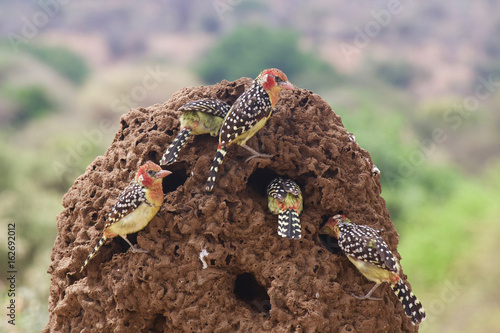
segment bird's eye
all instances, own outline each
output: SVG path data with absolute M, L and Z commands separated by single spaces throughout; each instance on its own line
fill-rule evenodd
M 276 75 L 275 80 L 278 84 L 278 82 L 283 82 L 283 81 L 278 75 L 277 77 Z
M 154 170 L 148 170 L 148 172 L 147 172 L 150 177 L 153 177 L 155 174 Z

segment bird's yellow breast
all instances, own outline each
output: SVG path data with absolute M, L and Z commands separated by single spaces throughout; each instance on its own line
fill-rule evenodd
M 299 215 L 303 209 L 302 196 L 300 193 L 297 197 L 291 193 L 287 193 L 285 200 L 281 202 L 274 198 L 270 198 L 268 201 L 268 207 L 271 212 L 275 214 L 278 214 L 280 210 L 295 209 Z
M 201 112 L 195 111 L 187 111 L 182 114 L 181 119 L 181 128 L 186 126 L 192 128 L 191 134 L 194 135 L 209 134 L 212 136 L 217 136 L 223 121 L 223 118 Z
M 243 133 L 232 141 L 231 143 L 236 143 L 240 145 L 243 145 L 256 133 L 265 125 L 269 117 L 264 117 L 252 127 L 247 131 Z
M 347 257 L 366 278 L 371 281 L 378 283 L 386 282 L 390 283 L 392 275 L 395 274 L 385 269 L 383 269 L 371 263 L 360 260 L 348 255 Z
M 134 211 L 120 219 L 119 221 L 111 225 L 106 231 L 106 233 L 116 235 L 125 236 L 125 235 L 137 232 L 147 226 L 151 219 L 155 216 L 158 211 L 160 207 L 158 206 L 151 206 L 145 203 L 140 204 Z

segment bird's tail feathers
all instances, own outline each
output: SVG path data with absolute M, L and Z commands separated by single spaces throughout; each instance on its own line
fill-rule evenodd
M 178 156 L 179 152 L 187 140 L 188 137 L 191 132 L 191 128 L 182 128 L 174 140 L 167 149 L 163 155 L 160 161 L 160 165 L 169 165 L 175 162 Z
M 292 239 L 301 239 L 301 225 L 298 213 L 293 209 L 288 209 L 279 212 L 278 219 L 278 227 L 277 231 L 280 236 Z
M 405 312 L 407 316 L 411 318 L 413 324 L 416 325 L 425 320 L 426 316 L 425 310 L 420 302 L 415 295 L 411 292 L 401 278 L 397 283 L 392 286 L 394 292 L 401 302 L 403 306 Z
M 212 164 L 207 182 L 206 189 L 209 193 L 213 190 L 216 180 L 216 178 L 219 167 L 222 163 L 223 159 L 227 152 L 227 148 L 226 147 L 222 147 L 217 149 L 217 151 L 213 161 Z
M 95 246 L 93 250 L 89 255 L 82 266 L 80 270 L 80 274 L 81 273 L 88 263 L 96 254 L 105 242 L 106 242 L 107 238 L 108 237 L 102 237 L 99 241 L 97 245 Z

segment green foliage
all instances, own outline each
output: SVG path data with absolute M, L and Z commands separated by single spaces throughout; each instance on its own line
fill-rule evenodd
M 438 206 L 431 196 L 419 205 L 418 209 L 409 210 L 404 218 L 409 222 L 401 226 L 399 230 L 402 240 L 399 251 L 404 254 L 405 262 L 409 272 L 428 286 L 436 286 L 446 279 L 453 277 L 453 273 L 456 269 L 460 270 L 462 257 L 470 254 L 470 248 L 484 237 L 484 231 L 500 233 L 500 226 L 494 224 L 484 228 L 480 227 L 486 223 L 489 224 L 490 218 L 496 214 L 497 208 L 496 204 L 500 199 L 500 181 L 491 177 L 487 180 L 466 180 L 462 177 L 454 179 L 455 189 L 452 193 L 443 199 Z M 496 169 L 500 175 L 500 164 Z
M 374 69 L 376 77 L 385 82 L 393 86 L 401 89 L 405 89 L 409 87 L 417 76 L 417 72 L 415 68 L 409 63 L 405 61 L 389 61 L 387 62 L 380 62 L 374 65 Z
M 490 173 L 481 172 L 481 176 L 476 178 L 459 170 L 459 166 L 445 159 L 442 152 L 446 143 L 429 145 L 423 138 L 429 138 L 432 129 L 442 125 L 442 115 L 449 103 L 428 102 L 429 107 L 416 109 L 411 98 L 388 85 L 371 84 L 363 89 L 363 83 L 355 82 L 334 90 L 330 95 L 322 94 L 341 117 L 346 129 L 354 134 L 359 145 L 369 151 L 372 159 L 381 171 L 382 193 L 396 228 L 400 235 L 398 250 L 402 257 L 403 272 L 407 275 L 413 290 L 421 300 L 428 313 L 428 319 L 421 327 L 423 331 L 431 332 L 480 331 L 498 331 L 498 322 L 486 324 L 476 319 L 479 313 L 487 320 L 498 315 L 497 295 L 490 294 L 500 277 L 500 270 L 495 267 L 500 229 L 498 222 L 500 195 L 500 164 L 495 165 Z M 475 312 L 466 311 L 472 318 L 465 319 L 469 324 L 470 330 L 449 329 L 449 323 L 456 320 L 456 313 L 471 308 L 471 296 L 476 298 L 477 308 Z M 474 122 L 467 120 L 467 127 L 474 126 Z M 481 275 L 481 286 L 476 282 Z M 364 80 L 370 82 L 369 76 L 364 76 Z M 470 119 L 481 116 L 475 113 Z M 483 330 L 476 327 L 488 327 Z M 459 134 L 463 134 L 464 126 Z M 494 287 L 486 287 L 485 283 Z
M 58 47 L 39 46 L 30 44 L 26 44 L 25 49 L 26 51 L 55 70 L 60 74 L 75 84 L 79 84 L 83 83 L 89 72 L 89 69 L 82 57 L 64 48 Z
M 12 172 L 13 171 L 10 166 L 11 161 L 10 160 L 11 156 L 7 153 L 5 149 L 1 149 L 2 148 L 0 145 L 0 170 L 3 170 L 0 174 L 0 194 L 7 189 L 9 189 L 12 185 L 13 184 L 11 171 Z
M 31 332 L 40 331 L 48 320 L 47 305 L 50 277 L 46 272 L 50 263 L 51 247 L 53 246 L 57 231 L 56 226 L 56 216 L 62 209 L 61 198 L 69 186 L 65 179 L 61 179 L 50 167 L 54 158 L 60 158 L 53 153 L 58 147 L 56 142 L 38 143 L 40 147 L 22 147 L 16 138 L 19 133 L 13 133 L 10 137 L 1 131 L 0 136 L 0 207 L 0 225 L 6 229 L 8 223 L 15 223 L 16 235 L 16 266 L 18 270 L 16 285 L 16 304 L 23 304 L 17 308 L 16 319 L 16 326 L 21 331 Z M 87 159 L 75 167 L 75 173 L 83 173 Z M 0 257 L 7 258 L 7 246 L 0 246 Z M 7 269 L 3 269 L 0 273 L 0 278 L 5 282 Z M 0 285 L 0 294 L 4 295 L 4 285 Z M 8 299 L 6 297 L 0 300 L 2 307 Z M 24 139 L 29 139 L 29 135 L 19 135 Z M 5 238 L 0 241 L 0 245 L 4 245 Z M 0 323 L 0 331 L 4 327 Z M 27 132 L 24 128 L 19 130 Z M 67 167 L 72 171 L 71 165 Z
M 347 130 L 356 136 L 356 140 L 361 147 L 369 151 L 373 162 L 381 171 L 382 196 L 384 197 L 392 219 L 397 225 L 410 223 L 406 218 L 407 212 L 418 211 L 420 205 L 430 200 L 435 204 L 446 201 L 447 197 L 455 191 L 457 185 L 463 177 L 455 166 L 446 163 L 442 165 L 434 163 L 435 157 L 440 154 L 440 144 L 430 141 L 418 140 L 415 136 L 412 122 L 405 111 L 411 108 L 410 101 L 406 98 L 399 98 L 393 97 L 389 99 L 385 96 L 398 96 L 390 87 L 367 88 L 368 90 L 358 87 L 345 86 L 343 90 L 335 90 L 329 102 L 334 106 L 335 112 L 340 115 Z M 341 100 L 337 98 L 343 96 Z
M 491 76 L 493 77 L 493 81 L 497 83 L 499 76 L 500 78 L 500 61 L 492 61 L 488 62 L 483 62 L 476 64 L 475 69 L 477 75 L 485 79 L 486 81 Z M 477 86 L 477 82 L 473 82 L 471 86 L 471 90 L 473 91 L 473 89 Z
M 7 184 L 0 192 L 0 220 L 9 220 L 20 226 L 16 233 L 22 239 L 31 239 L 26 244 L 28 248 L 36 249 L 41 244 L 48 245 L 52 243 L 51 235 L 55 237 L 54 212 L 60 209 L 60 193 L 46 188 L 46 180 L 43 176 L 51 157 L 44 154 L 46 150 L 33 148 L 21 150 L 14 147 L 8 138 L 3 137 L 0 146 L 0 161 L 5 166 L 0 176 L 0 183 Z M 37 237 L 41 232 L 49 238 Z M 23 263 L 23 255 L 19 256 L 20 264 Z M 26 255 L 30 250 L 20 251 Z M 28 233 L 32 236 L 27 237 Z
M 487 55 L 492 59 L 498 59 L 500 56 L 500 39 L 499 41 L 498 36 L 500 33 L 500 22 L 498 22 L 491 28 L 489 33 L 485 35 L 485 39 L 483 45 L 483 49 L 486 54 Z
M 421 332 L 492 332 L 498 330 L 498 320 L 491 320 L 498 317 L 498 294 L 495 290 L 500 274 L 500 270 L 495 263 L 498 258 L 498 240 L 500 236 L 500 227 L 498 223 L 500 194 L 500 164 L 496 164 L 489 172 L 484 172 L 480 178 L 474 178 L 453 171 L 448 177 L 444 177 L 444 170 L 435 174 L 436 188 L 445 183 L 452 184 L 453 190 L 436 202 L 436 196 L 429 192 L 420 200 L 418 206 L 408 208 L 402 217 L 406 223 L 398 223 L 400 242 L 398 250 L 402 257 L 402 267 L 412 285 L 413 290 L 419 297 L 427 311 L 429 320 L 421 326 Z M 457 322 L 457 313 L 461 313 L 459 322 Z M 404 197 L 409 192 L 401 192 Z M 444 178 L 439 182 L 440 177 Z
M 73 183 L 76 178 L 85 172 L 85 168 L 100 154 L 104 152 L 106 148 L 104 142 L 94 141 L 81 133 L 77 134 L 73 133 L 61 133 L 49 142 L 44 150 L 51 156 L 51 159 L 46 161 L 47 165 L 43 170 L 43 182 L 48 188 L 56 190 L 61 193 L 65 193 Z
M 330 66 L 313 55 L 301 51 L 298 46 L 298 34 L 284 30 L 274 30 L 262 27 L 245 27 L 235 30 L 220 41 L 209 53 L 198 68 L 198 72 L 202 79 L 211 84 L 224 80 L 233 80 L 245 76 L 256 77 L 263 69 L 275 67 L 283 70 L 294 84 L 311 89 L 319 88 L 326 83 L 338 82 L 338 76 Z
M 2 87 L 1 93 L 6 99 L 14 102 L 15 106 L 13 112 L 14 114 L 8 116 L 14 125 L 22 125 L 35 118 L 39 118 L 55 110 L 56 108 L 56 103 L 43 86 L 37 85 L 28 85 L 30 86 L 12 87 Z
M 393 220 L 400 221 L 400 217 L 407 209 L 414 208 L 417 203 L 431 191 L 432 181 L 426 178 L 433 177 L 436 168 L 427 168 L 428 159 L 424 156 L 420 164 L 414 164 L 410 157 L 416 154 L 423 156 L 420 148 L 414 141 L 406 139 L 408 124 L 404 114 L 399 110 L 408 108 L 406 100 L 388 99 L 384 96 L 394 94 L 394 92 L 379 88 L 380 91 L 366 91 L 359 87 L 353 88 L 348 86 L 342 91 L 336 90 L 332 96 L 344 95 L 343 100 L 330 102 L 334 107 L 337 114 L 341 115 L 344 125 L 348 131 L 354 134 L 359 145 L 369 151 L 373 162 L 381 171 L 382 195 L 385 199 Z

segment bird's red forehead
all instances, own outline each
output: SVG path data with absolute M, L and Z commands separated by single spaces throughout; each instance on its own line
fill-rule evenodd
M 161 167 L 151 161 L 147 161 L 147 162 L 143 164 L 140 168 L 138 173 L 145 173 L 149 170 L 153 170 L 153 171 L 157 172 L 161 170 Z
M 148 170 L 153 170 L 155 173 L 163 169 L 152 161 L 148 161 L 140 167 L 136 175 L 136 181 L 145 186 L 149 186 L 152 184 L 153 180 L 148 174 Z
M 262 75 L 270 75 L 270 77 L 274 76 L 278 76 L 279 77 L 284 81 L 288 81 L 288 79 L 286 75 L 280 70 L 275 68 L 271 68 L 263 71 Z
M 328 220 L 326 224 L 333 228 L 334 227 L 337 225 L 338 221 L 338 220 L 333 217 L 329 217 L 331 218 Z

